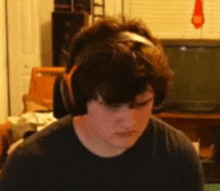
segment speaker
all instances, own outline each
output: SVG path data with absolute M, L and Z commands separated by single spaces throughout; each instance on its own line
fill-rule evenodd
M 71 1 L 72 0 L 54 0 L 54 7 L 55 11 L 71 11 L 71 6 L 72 8 Z
M 53 12 L 52 15 L 52 30 L 53 42 L 52 40 L 53 48 L 53 66 L 63 66 L 68 55 L 70 46 L 70 42 L 73 36 L 84 26 L 88 25 L 88 13 L 74 12 Z
M 92 10 L 91 6 L 92 6 L 91 0 L 75 0 L 74 2 L 75 10 L 78 11 L 85 11 L 89 13 L 91 13 L 91 8 Z

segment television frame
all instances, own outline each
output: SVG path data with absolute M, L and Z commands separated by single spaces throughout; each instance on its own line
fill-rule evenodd
M 187 101 L 183 100 L 177 101 L 173 101 L 169 100 L 169 97 L 167 96 L 164 101 L 163 104 L 156 108 L 155 109 L 154 113 L 165 112 L 186 113 L 200 113 L 209 114 L 220 113 L 220 101 L 214 101 L 212 102 L 211 100 L 206 102 L 192 100 Z M 220 48 L 220 40 L 208 39 L 161 39 L 162 42 L 165 48 L 171 46 L 180 46 L 197 47 L 201 46 L 206 47 L 214 47 L 219 46 L 219 50 Z M 172 90 L 172 85 L 171 88 Z M 169 91 L 168 94 L 169 96 Z

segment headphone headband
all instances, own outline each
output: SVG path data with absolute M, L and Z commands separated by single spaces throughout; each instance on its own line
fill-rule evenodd
M 112 36 L 105 39 L 99 40 L 88 44 L 80 50 L 74 59 L 74 65 L 81 65 L 83 60 L 85 59 L 85 56 L 89 56 L 89 55 L 103 52 L 104 53 L 108 51 L 105 49 L 106 44 L 112 44 L 120 42 L 124 42 L 128 41 L 137 42 L 142 44 L 148 47 L 154 48 L 155 46 L 150 40 L 145 37 L 133 32 L 125 31 L 121 32 L 120 32 Z M 70 73 L 73 68 L 68 72 Z M 103 46 L 103 50 L 102 48 Z
M 130 41 L 137 42 L 141 43 L 145 45 L 153 48 L 154 46 L 154 44 L 149 40 L 143 36 L 139 35 L 139 34 L 127 31 L 122 31 L 124 32 L 121 32 L 117 34 L 117 38 L 116 38 L 118 42 Z

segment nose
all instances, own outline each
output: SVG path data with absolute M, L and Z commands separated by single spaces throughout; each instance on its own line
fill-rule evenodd
M 116 121 L 118 125 L 127 129 L 132 129 L 134 124 L 134 110 L 128 107 L 123 108 L 119 113 L 118 111 L 117 119 Z

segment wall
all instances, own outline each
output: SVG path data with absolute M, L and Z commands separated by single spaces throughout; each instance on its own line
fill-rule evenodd
M 5 8 L 5 1 L 0 1 L 0 41 L 0 91 L 1 89 L 0 98 L 0 123 L 4 123 L 8 115 L 8 101 L 7 82 L 7 67 L 6 44 L 6 33 Z
M 122 10 L 121 9 L 122 6 L 121 1 L 117 0 L 112 0 L 110 1 L 105 1 L 105 7 L 106 15 L 109 16 L 113 16 L 120 17 L 121 15 Z
M 31 76 L 31 72 L 33 67 L 40 66 L 52 66 L 52 54 L 51 19 L 51 15 L 53 8 L 53 0 L 46 1 L 42 0 L 37 1 L 35 0 L 7 0 L 7 12 L 8 32 L 7 30 L 8 38 L 8 57 L 10 96 L 10 115 L 19 115 L 23 110 L 23 95 L 28 93 Z
M 165 39 L 173 38 L 196 39 L 219 39 L 220 29 L 220 0 L 204 0 L 204 8 L 205 22 L 202 28 L 197 29 L 193 26 L 191 22 L 194 10 L 196 0 L 147 0 L 124 0 L 124 14 L 129 18 L 139 18 L 143 19 L 155 36 Z M 117 15 L 122 12 L 121 9 L 122 0 L 114 0 L 106 2 L 106 11 L 107 15 Z
M 196 29 L 191 22 L 194 11 L 195 5 L 196 0 L 156 0 L 147 0 L 149 1 L 141 0 L 124 0 L 127 1 L 127 6 L 124 7 L 127 11 L 127 14 L 133 17 L 141 17 L 147 24 L 154 33 L 156 35 L 161 38 L 169 38 L 200 39 L 218 39 L 220 32 L 220 0 L 204 0 L 204 7 L 203 9 L 205 18 L 205 22 L 202 28 Z M 129 7 L 133 7 L 130 11 Z M 128 5 L 130 1 L 130 6 Z
M 127 17 L 131 18 L 135 18 L 139 17 L 143 19 L 148 25 L 155 35 L 162 38 L 209 38 L 214 39 L 219 38 L 220 30 L 220 0 L 205 0 L 204 5 L 205 23 L 202 29 L 195 29 L 191 22 L 192 15 L 194 10 L 195 2 L 196 0 L 156 0 L 124 0 L 124 13 Z M 42 0 L 38 1 L 39 7 L 39 14 L 41 46 L 41 66 L 52 66 L 52 31 L 51 14 L 53 10 L 54 6 L 54 0 L 49 0 L 45 1 Z M 113 15 L 119 18 L 122 13 L 122 0 L 113 0 L 109 1 L 105 0 L 106 8 L 106 15 Z M 100 8 L 96 8 L 96 13 L 101 12 Z M 101 0 L 95 0 L 95 2 L 100 3 L 103 1 Z
M 39 12 L 39 18 L 40 32 L 40 36 L 41 58 L 41 65 L 44 66 L 52 66 L 52 14 L 54 7 L 54 0 L 40 0 L 39 2 L 38 0 Z

